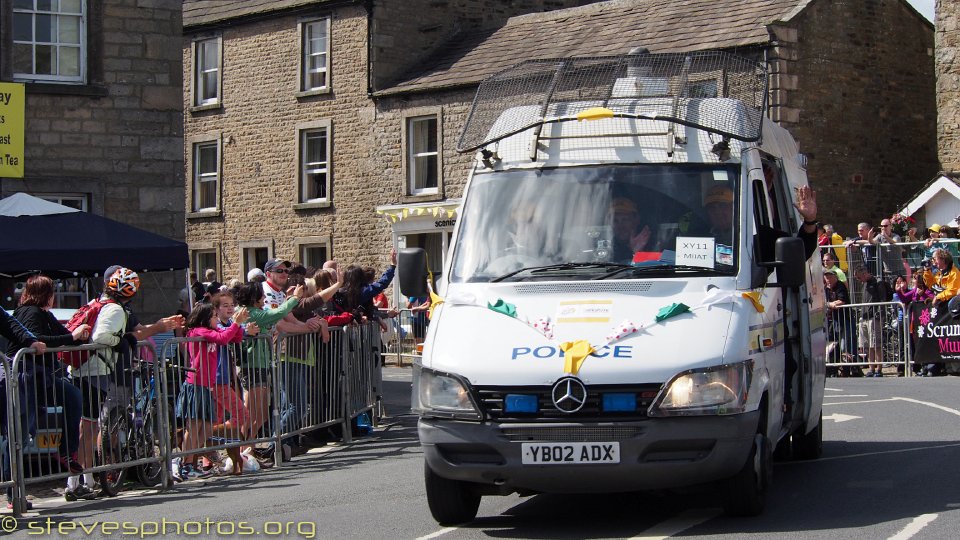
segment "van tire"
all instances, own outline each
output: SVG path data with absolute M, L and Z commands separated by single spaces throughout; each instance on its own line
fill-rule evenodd
M 437 475 L 425 463 L 424 467 L 425 485 L 429 508 L 434 519 L 441 525 L 453 525 L 471 521 L 477 516 L 481 496 L 466 482 L 443 478 Z
M 797 433 L 792 436 L 792 442 L 793 458 L 797 460 L 814 460 L 820 458 L 822 454 L 823 440 L 822 434 L 823 416 L 821 411 L 819 420 L 814 429 L 808 433 Z
M 772 478 L 772 450 L 769 440 L 761 434 L 757 434 L 748 457 L 740 471 L 735 475 L 727 480 L 725 484 L 724 511 L 728 516 L 747 517 L 759 515 L 764 510 L 766 494 Z

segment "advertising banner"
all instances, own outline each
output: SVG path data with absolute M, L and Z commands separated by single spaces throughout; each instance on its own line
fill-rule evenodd
M 924 303 L 913 303 L 910 307 L 911 334 L 914 346 L 913 361 L 921 364 L 960 361 L 960 318 L 954 318 L 948 309 L 945 302 L 936 306 Z
M 17 178 L 24 178 L 24 152 L 25 96 L 24 85 L 20 83 L 0 83 L 0 177 Z

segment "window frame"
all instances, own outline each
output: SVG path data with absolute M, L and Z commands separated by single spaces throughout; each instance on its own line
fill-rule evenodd
M 191 43 L 191 71 L 192 75 L 191 92 L 191 111 L 199 111 L 218 108 L 222 107 L 223 77 L 223 50 L 222 35 L 197 37 Z M 217 74 L 216 81 L 216 98 L 206 100 L 202 98 L 204 89 L 201 85 L 203 80 L 201 73 L 201 67 L 205 73 L 215 70 Z M 201 65 L 200 54 L 203 49 L 202 45 L 211 42 L 215 42 L 217 53 L 216 65 L 214 69 Z
M 187 158 L 187 168 L 190 172 L 189 209 L 186 217 L 200 217 L 219 216 L 222 210 L 222 177 L 223 163 L 222 140 L 219 134 L 214 136 L 209 135 L 193 138 L 189 141 L 190 147 L 190 152 Z M 214 145 L 216 150 L 216 166 L 214 195 L 215 199 L 215 206 L 199 207 L 199 186 L 198 169 L 200 165 L 199 154 L 200 147 Z
M 294 244 L 297 256 L 297 260 L 301 261 L 306 266 L 310 266 L 305 255 L 305 250 L 312 248 L 322 248 L 326 250 L 326 260 L 333 260 L 332 247 L 333 245 L 331 236 L 308 236 L 306 237 L 299 237 L 294 239 Z M 320 261 L 320 265 L 314 265 L 315 268 L 321 268 L 324 261 Z
M 297 96 L 301 97 L 331 93 L 331 55 L 332 41 L 331 37 L 332 25 L 332 16 L 326 16 L 318 18 L 303 19 L 298 22 L 299 56 L 297 74 Z M 326 29 L 325 52 L 319 54 L 325 55 L 324 64 L 322 70 L 325 75 L 325 82 L 324 86 L 312 87 L 308 86 L 310 58 L 312 56 L 307 45 L 309 26 L 319 23 L 325 23 Z
M 190 260 L 191 268 L 197 272 L 198 278 L 202 277 L 205 270 L 211 266 L 206 265 L 202 265 L 200 259 L 201 255 L 209 255 L 213 257 L 214 263 L 212 267 L 216 270 L 217 274 L 221 275 L 220 253 L 218 247 L 210 244 L 191 246 L 190 253 Z
M 267 249 L 267 260 L 274 258 L 274 245 L 272 240 L 266 239 L 254 240 L 240 241 L 238 246 L 239 248 L 240 262 L 239 266 L 241 270 L 242 274 L 241 280 L 246 281 L 246 275 L 255 267 L 249 265 L 249 254 L 253 254 L 258 249 Z
M 332 191 L 334 170 L 333 165 L 333 128 L 332 121 L 328 119 L 299 124 L 296 127 L 296 157 L 297 161 L 296 170 L 297 181 L 294 192 L 294 209 L 300 209 L 329 208 L 332 204 L 333 195 Z M 308 188 L 308 172 L 306 160 L 306 143 L 308 134 L 324 131 L 326 136 L 326 161 L 325 172 L 326 176 L 325 197 L 307 198 Z
M 73 208 L 73 206 L 65 205 L 62 201 L 75 201 L 80 203 L 80 206 L 79 210 L 83 212 L 89 212 L 90 210 L 89 195 L 82 193 L 33 193 L 34 196 L 47 201 Z
M 406 196 L 413 198 L 431 198 L 442 197 L 443 191 L 443 120 L 441 108 L 428 108 L 426 109 L 413 109 L 404 113 L 402 117 L 402 139 L 401 144 L 404 152 L 403 163 L 404 192 Z M 432 152 L 415 152 L 412 130 L 414 122 L 434 120 L 436 124 L 436 150 Z M 421 188 L 416 188 L 416 158 L 432 154 L 436 161 L 437 175 L 437 187 Z
M 36 48 L 38 44 L 51 46 L 57 49 L 56 57 L 59 69 L 60 58 L 59 49 L 64 46 L 74 47 L 74 44 L 63 45 L 59 43 L 59 32 L 57 38 L 58 42 L 37 42 L 35 38 L 36 18 L 37 14 L 46 14 L 57 18 L 59 29 L 59 17 L 78 17 L 78 42 L 76 46 L 78 53 L 78 76 L 47 75 L 32 73 L 17 73 L 12 51 L 10 58 L 10 72 L 12 80 L 16 82 L 51 84 L 78 85 L 86 85 L 88 81 L 90 47 L 88 26 L 90 18 L 90 8 L 88 0 L 80 0 L 80 13 L 61 14 L 59 12 L 37 10 L 35 0 L 32 9 L 28 10 L 11 5 L 10 12 L 11 20 L 9 28 L 11 50 L 17 45 L 29 43 L 32 47 L 32 69 L 36 72 Z M 33 29 L 30 42 L 18 41 L 14 37 L 13 24 L 13 19 L 17 13 L 30 13 Z

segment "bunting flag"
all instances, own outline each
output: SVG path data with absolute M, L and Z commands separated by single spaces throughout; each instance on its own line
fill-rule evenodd
M 554 338 L 553 327 L 552 322 L 549 317 L 543 317 L 538 319 L 532 324 L 533 328 L 543 334 L 546 338 L 551 340 Z
M 710 306 L 733 303 L 740 297 L 736 292 L 724 291 L 718 288 L 709 289 L 700 304 L 692 309 L 705 308 L 709 308 Z
M 660 322 L 687 312 L 690 310 L 689 306 L 682 303 L 674 303 L 664 307 L 659 310 L 655 318 L 655 322 Z
M 564 353 L 564 372 L 571 375 L 577 375 L 586 357 L 596 351 L 593 347 L 587 340 L 580 340 L 573 342 L 567 342 L 561 343 L 559 347 Z
M 439 305 L 444 303 L 444 299 L 431 290 L 429 294 L 430 299 L 431 303 L 427 315 L 428 319 L 432 319 L 434 311 Z
M 620 325 L 612 330 L 605 338 L 607 344 L 609 344 L 619 340 L 629 335 L 639 332 L 643 327 L 643 325 L 637 325 L 628 320 L 624 320 Z
M 388 221 L 392 223 L 397 223 L 410 217 L 419 216 L 446 217 L 452 219 L 456 216 L 459 211 L 459 207 L 451 208 L 439 205 L 432 207 L 400 208 L 400 209 L 387 210 L 377 209 L 375 214 L 383 216 Z
M 751 291 L 742 293 L 742 297 L 749 300 L 758 313 L 765 313 L 765 308 L 761 302 L 761 291 Z
M 517 318 L 516 305 L 508 303 L 503 300 L 498 298 L 495 303 L 488 303 L 488 308 L 492 310 L 503 314 L 513 318 Z

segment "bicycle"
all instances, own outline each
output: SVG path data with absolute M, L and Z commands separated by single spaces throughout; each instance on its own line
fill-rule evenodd
M 128 370 L 132 376 L 132 387 L 134 391 L 134 399 L 125 407 L 111 407 L 106 422 L 101 422 L 101 458 L 103 463 L 116 463 L 120 464 L 143 459 L 155 459 L 161 456 L 159 410 L 157 399 L 157 382 L 153 374 L 152 365 L 139 359 L 134 359 L 132 367 Z M 118 495 L 127 478 L 129 466 L 100 472 L 98 478 L 104 494 L 112 497 Z M 158 460 L 136 465 L 132 467 L 139 483 L 148 488 L 158 485 L 162 478 L 163 461 Z

